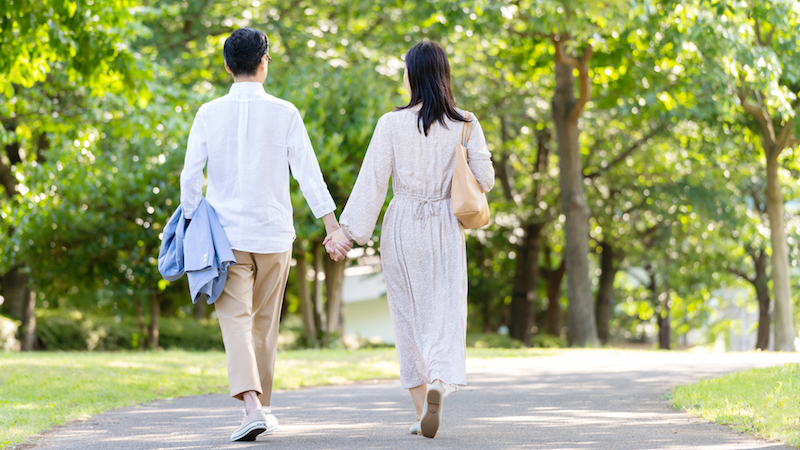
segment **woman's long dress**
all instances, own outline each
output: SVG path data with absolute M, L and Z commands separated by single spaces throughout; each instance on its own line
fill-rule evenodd
M 404 389 L 439 380 L 457 388 L 466 384 L 467 265 L 464 230 L 452 212 L 450 194 L 456 147 L 461 138 L 463 122 L 447 121 L 447 128 L 435 122 L 426 137 L 417 125 L 419 107 L 387 113 L 379 119 L 352 193 L 340 218 L 340 224 L 347 236 L 362 246 L 369 241 L 386 198 L 390 176 L 393 181 L 394 196 L 386 212 L 382 227 L 380 249 L 397 352 L 401 370 L 401 384 Z M 494 169 L 481 126 L 473 116 L 472 133 L 467 145 L 470 166 L 484 192 L 494 186 Z

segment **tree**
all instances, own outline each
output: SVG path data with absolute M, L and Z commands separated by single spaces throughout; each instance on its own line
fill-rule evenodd
M 75 90 L 81 90 L 96 95 L 127 90 L 130 99 L 139 95 L 145 103 L 148 92 L 139 89 L 138 78 L 147 78 L 147 72 L 140 67 L 133 52 L 121 44 L 131 17 L 129 10 L 132 5 L 127 2 L 87 1 L 65 2 L 32 2 L 24 0 L 0 4 L 0 46 L 4 49 L 0 58 L 0 88 L 6 100 L 0 101 L 0 141 L 7 151 L 0 158 L 0 184 L 5 192 L 4 207 L 7 211 L 19 202 L 19 178 L 23 178 L 28 165 L 44 161 L 53 134 L 65 120 L 55 112 L 48 116 L 39 114 L 42 104 L 51 105 L 58 100 L 58 95 L 50 87 L 37 85 L 47 80 L 53 82 L 52 68 L 63 73 Z M 3 275 L 0 279 L 8 310 L 23 319 L 23 350 L 31 350 L 35 344 L 35 307 L 36 295 L 29 287 L 29 267 L 24 260 L 12 260 L 5 257 Z M 36 115 L 30 116 L 25 108 L 32 103 L 21 99 L 26 97 L 36 99 Z M 2 225 L 7 239 L 15 232 L 15 228 L 7 223 Z M 31 87 L 34 95 L 26 95 Z
M 619 32 L 646 15 L 647 3 L 636 3 L 632 9 L 630 3 L 606 2 L 548 2 L 510 2 L 500 8 L 504 17 L 509 19 L 507 24 L 510 31 L 522 40 L 546 40 L 552 44 L 555 82 L 551 111 L 556 135 L 560 168 L 559 179 L 562 212 L 565 216 L 565 257 L 569 305 L 568 316 L 568 341 L 575 346 L 597 346 L 597 332 L 589 270 L 589 210 L 584 193 L 584 177 L 581 154 L 581 133 L 579 122 L 592 94 L 592 80 L 590 74 L 590 63 L 597 48 L 604 50 L 620 36 Z M 574 94 L 577 74 L 578 95 Z
M 760 134 L 766 174 L 766 194 L 772 252 L 771 256 L 774 300 L 775 349 L 785 351 L 794 351 L 797 337 L 793 323 L 792 303 L 786 230 L 783 205 L 784 201 L 779 176 L 780 157 L 788 149 L 798 145 L 800 122 L 796 119 L 797 107 L 797 94 L 800 89 L 800 65 L 794 55 L 800 48 L 800 39 L 796 32 L 800 19 L 800 13 L 794 1 L 760 2 L 749 4 L 720 4 L 698 0 L 688 8 L 677 4 L 670 13 L 666 23 L 672 23 L 670 42 L 676 53 L 681 53 L 682 62 L 692 66 L 691 76 L 704 76 L 693 93 L 698 100 L 699 115 L 711 111 L 727 117 L 741 110 L 752 117 L 751 127 Z M 707 102 L 725 99 L 717 104 Z

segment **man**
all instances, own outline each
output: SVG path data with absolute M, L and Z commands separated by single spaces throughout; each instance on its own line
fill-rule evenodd
M 204 182 L 203 168 L 207 165 L 207 186 L 206 199 L 216 212 L 234 252 L 237 263 L 229 268 L 224 290 L 215 304 L 225 346 L 231 396 L 245 402 L 245 417 L 240 428 L 232 434 L 231 441 L 253 441 L 259 434 L 275 432 L 278 422 L 269 410 L 277 345 L 280 311 L 289 272 L 291 249 L 295 238 L 290 197 L 290 173 L 297 181 L 315 217 L 322 218 L 328 235 L 340 228 L 334 215 L 335 205 L 325 183 L 312 146 L 298 109 L 290 103 L 267 94 L 262 85 L 266 78 L 270 59 L 268 39 L 263 32 L 250 28 L 235 30 L 224 43 L 225 70 L 233 76 L 234 82 L 228 94 L 201 106 L 190 131 L 184 167 L 181 177 L 181 201 L 186 219 L 190 219 L 201 201 Z

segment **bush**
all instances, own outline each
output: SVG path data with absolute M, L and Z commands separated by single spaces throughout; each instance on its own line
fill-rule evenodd
M 37 336 L 44 350 L 119 350 L 140 348 L 144 342 L 134 317 L 102 316 L 81 313 L 76 310 L 69 311 L 57 310 L 37 310 Z M 166 349 L 208 350 L 212 349 L 223 350 L 223 345 L 220 329 L 216 320 L 206 320 L 198 321 L 193 319 L 161 318 L 159 330 L 159 346 Z
M 494 333 L 472 333 L 467 335 L 467 347 L 482 348 L 501 348 L 510 349 L 525 348 L 522 342 L 507 335 L 503 335 Z M 531 339 L 531 348 L 562 348 L 566 347 L 566 343 L 562 338 L 544 334 L 536 334 Z
M 531 347 L 536 348 L 564 348 L 568 346 L 565 340 L 559 337 L 554 336 L 545 334 L 537 334 L 532 337 L 531 342 Z
M 507 335 L 503 335 L 494 333 L 473 333 L 467 335 L 467 347 L 482 348 L 523 348 L 524 346 L 522 342 Z
M 208 319 L 198 320 L 190 318 L 181 319 L 175 318 L 162 318 L 160 322 L 160 329 L 159 344 L 162 348 L 167 349 L 204 350 L 224 350 L 224 347 L 220 328 L 216 319 Z
M 16 339 L 16 335 L 20 322 L 11 319 L 4 316 L 0 315 L 0 351 L 20 351 L 20 342 Z

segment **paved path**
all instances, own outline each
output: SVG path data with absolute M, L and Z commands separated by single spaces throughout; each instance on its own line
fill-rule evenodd
M 406 434 L 414 413 L 410 397 L 397 381 L 314 388 L 275 393 L 272 406 L 281 424 L 276 434 L 259 438 L 255 443 L 230 443 L 228 437 L 240 421 L 241 404 L 223 395 L 189 397 L 121 409 L 52 430 L 39 437 L 33 448 L 57 450 L 224 449 L 256 448 L 290 450 L 301 449 L 479 449 L 483 450 L 528 449 L 701 449 L 705 450 L 752 449 L 789 449 L 783 445 L 757 440 L 722 426 L 708 424 L 671 409 L 663 395 L 676 385 L 737 370 L 800 361 L 800 356 L 788 354 L 712 354 L 618 351 L 569 351 L 560 355 L 528 359 L 470 360 L 469 386 L 445 400 L 445 422 L 434 440 Z

